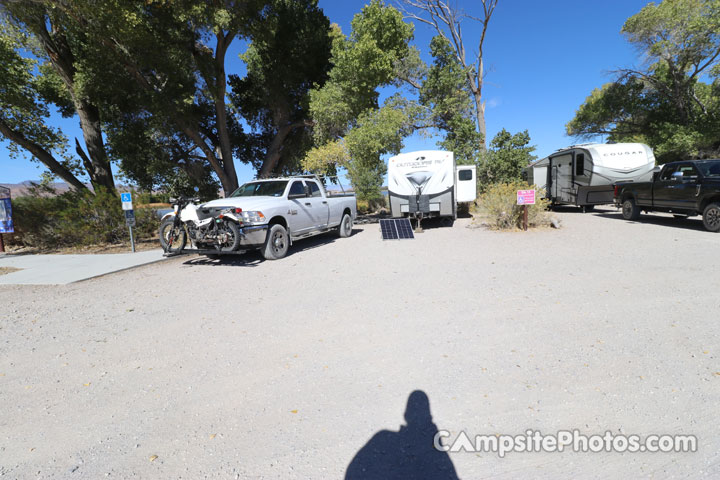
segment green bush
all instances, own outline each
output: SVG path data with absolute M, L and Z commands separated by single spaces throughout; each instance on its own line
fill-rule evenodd
M 520 181 L 489 185 L 479 199 L 478 213 L 493 229 L 513 229 L 522 227 L 523 215 L 523 207 L 517 204 L 517 190 L 533 189 L 537 191 L 535 205 L 528 205 L 528 223 L 529 227 L 546 226 L 550 224 L 550 218 L 547 212 L 549 201 L 543 198 L 544 192 L 536 187 Z
M 170 194 L 166 193 L 152 192 L 132 192 L 133 198 L 133 203 L 139 205 L 144 205 L 154 203 L 169 203 Z
M 104 190 L 99 190 L 95 193 L 70 191 L 56 196 L 41 195 L 36 191 L 27 196 L 19 197 L 13 200 L 13 216 L 16 232 L 12 240 L 15 244 L 43 249 L 53 249 L 64 247 L 125 243 L 129 241 L 129 234 L 119 196 Z M 134 234 L 138 239 L 155 237 L 159 221 L 154 209 L 135 209 L 136 223 Z

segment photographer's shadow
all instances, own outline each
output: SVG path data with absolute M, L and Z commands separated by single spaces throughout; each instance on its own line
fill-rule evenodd
M 345 480 L 404 479 L 452 480 L 458 478 L 448 453 L 434 448 L 434 440 L 438 430 L 432 419 L 427 395 L 423 391 L 416 390 L 409 396 L 405 413 L 407 425 L 401 426 L 398 432 L 384 430 L 377 432 L 356 455 L 348 466 L 345 476 Z

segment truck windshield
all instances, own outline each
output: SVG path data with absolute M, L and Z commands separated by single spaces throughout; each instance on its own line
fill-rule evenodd
M 278 197 L 282 195 L 288 182 L 286 181 L 265 181 L 263 182 L 253 182 L 242 185 L 229 196 L 232 197 L 261 196 L 269 196 Z
M 703 176 L 720 176 L 720 160 L 714 160 L 710 161 L 698 161 L 694 162 L 698 169 L 699 169 Z

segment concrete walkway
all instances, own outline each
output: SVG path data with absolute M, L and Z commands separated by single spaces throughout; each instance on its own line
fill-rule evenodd
M 159 249 L 142 252 L 117 254 L 52 255 L 14 254 L 0 254 L 0 267 L 13 267 L 19 270 L 0 276 L 0 285 L 16 285 L 20 284 L 31 285 L 67 284 L 164 260 L 163 251 Z

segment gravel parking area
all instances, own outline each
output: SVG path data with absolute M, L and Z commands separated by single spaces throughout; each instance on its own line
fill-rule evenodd
M 296 243 L 287 259 L 268 263 L 255 254 L 222 261 L 183 257 L 79 283 L 59 286 L 0 286 L 0 478 L 263 478 L 296 479 L 373 477 L 362 457 L 385 461 L 397 475 L 418 464 L 425 478 L 489 478 L 718 478 L 720 474 L 720 356 L 719 235 L 705 232 L 698 219 L 678 220 L 662 215 L 643 215 L 640 222 L 625 222 L 614 208 L 589 213 L 559 212 L 562 229 L 504 233 L 468 228 L 469 220 L 458 220 L 453 228 L 429 228 L 410 241 L 382 241 L 376 224 L 357 226 L 351 238 L 318 237 Z M 453 452 L 427 464 L 430 426 L 423 398 L 427 395 L 433 426 L 457 434 L 523 434 L 528 428 L 546 433 L 576 429 L 585 434 L 690 434 L 698 437 L 697 453 L 510 453 L 503 459 L 492 453 Z

